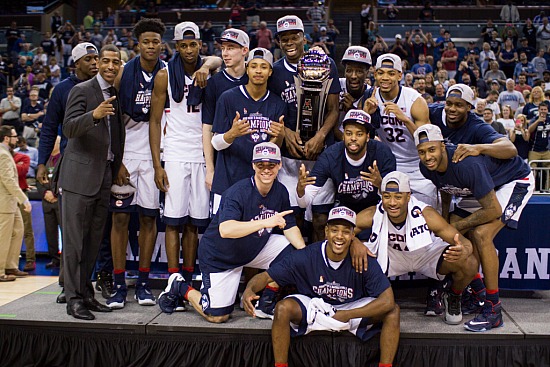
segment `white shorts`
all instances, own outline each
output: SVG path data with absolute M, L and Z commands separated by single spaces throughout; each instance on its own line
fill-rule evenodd
M 506 226 L 513 229 L 517 229 L 519 219 L 523 210 L 533 193 L 535 186 L 535 181 L 532 171 L 526 178 L 513 181 L 502 186 L 496 191 L 497 200 L 501 206 L 502 211 L 502 215 L 500 219 Z M 463 217 L 475 212 L 482 207 L 474 197 L 467 197 L 465 198 L 457 198 L 456 208 L 453 213 Z
M 147 212 L 151 210 L 156 212 L 159 208 L 159 191 L 154 180 L 154 169 L 152 160 L 123 159 L 123 163 L 130 174 L 130 182 L 137 188 L 131 205 L 136 205 L 140 208 L 145 209 Z
M 305 335 L 313 331 L 325 330 L 332 331 L 332 330 L 323 326 L 323 323 L 316 320 L 311 324 L 308 323 L 307 313 L 310 307 L 311 298 L 304 295 L 294 294 L 285 298 L 291 298 L 298 302 L 302 310 L 302 319 L 299 325 L 290 322 L 291 330 L 291 336 L 293 337 Z M 380 331 L 378 324 L 368 319 L 359 318 L 355 318 L 348 321 L 349 327 L 340 330 L 346 330 L 360 338 L 363 342 L 369 339 Z M 376 299 L 374 297 L 366 297 L 349 303 L 334 305 L 330 305 L 337 310 L 348 310 L 363 307 Z
M 442 255 L 446 248 L 451 245 L 438 238 L 436 241 L 429 245 L 413 251 L 401 251 L 388 247 L 388 265 L 387 276 L 390 277 L 402 275 L 412 272 L 420 273 L 430 278 L 442 280 L 445 276 L 438 273 L 437 272 L 438 267 L 443 260 Z
M 278 174 L 278 179 L 287 189 L 289 193 L 290 203 L 291 207 L 296 208 L 298 207 L 296 188 L 299 177 L 299 172 L 301 164 L 305 164 L 306 170 L 311 171 L 316 161 L 310 161 L 287 158 L 288 157 L 282 157 L 282 167 Z M 321 188 L 313 200 L 312 204 L 306 209 L 306 213 L 309 211 L 324 213 L 328 213 L 334 204 L 335 196 L 335 190 L 333 182 L 329 179 Z M 306 214 L 306 220 L 312 217 Z
M 250 262 L 243 266 L 221 272 L 211 273 L 202 272 L 202 285 L 201 290 L 202 296 L 201 301 L 203 310 L 206 314 L 214 316 L 220 316 L 230 314 L 233 310 L 234 305 L 241 277 L 243 267 L 248 267 L 258 269 L 268 269 L 273 260 L 287 247 L 291 246 L 287 238 L 283 235 L 272 234 L 264 247 L 256 257 Z
M 168 178 L 169 186 L 168 191 L 161 196 L 161 218 L 164 223 L 175 226 L 183 224 L 189 223 L 199 226 L 204 226 L 208 224 L 209 212 L 209 201 L 210 195 L 205 183 L 205 175 L 206 169 L 204 163 L 177 162 L 164 162 L 164 168 Z

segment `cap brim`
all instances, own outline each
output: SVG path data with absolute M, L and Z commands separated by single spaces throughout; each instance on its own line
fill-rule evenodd
M 349 224 L 353 227 L 357 226 L 356 225 L 356 224 L 352 222 L 352 221 L 345 218 L 339 217 L 338 218 L 334 218 L 327 220 L 327 224 L 328 224 L 332 223 L 330 222 L 343 221 Z
M 277 164 L 281 162 L 281 160 L 274 159 L 268 158 L 264 158 L 260 159 L 254 159 L 253 158 L 252 163 L 264 162 L 273 163 L 277 163 Z
M 238 42 L 234 40 L 226 38 L 218 37 L 216 37 L 215 40 L 217 43 L 222 44 L 224 42 L 230 42 L 238 45 L 242 47 L 245 47 Z
M 355 119 L 347 119 L 342 122 L 342 124 L 343 126 L 349 123 L 355 123 L 364 126 L 368 129 L 373 129 L 373 127 L 370 123 L 366 123 L 363 121 Z

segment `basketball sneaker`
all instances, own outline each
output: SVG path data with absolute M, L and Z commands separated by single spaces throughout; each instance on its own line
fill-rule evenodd
M 127 292 L 127 288 L 125 284 L 119 285 L 117 284 L 111 296 L 107 299 L 106 304 L 109 308 L 114 309 L 120 309 L 124 308 L 126 301 Z
M 462 297 L 462 313 L 465 315 L 481 313 L 483 307 L 485 302 L 486 296 L 486 289 L 481 290 L 477 295 L 473 290 L 471 286 L 467 286 L 463 292 Z
M 279 292 L 269 288 L 265 288 L 262 295 L 257 302 L 255 308 L 255 313 L 256 317 L 264 319 L 274 319 L 274 311 L 276 303 L 276 299 Z
M 170 276 L 167 285 L 165 289 L 159 296 L 158 302 L 159 306 L 164 313 L 170 314 L 174 312 L 177 306 L 177 301 L 183 297 L 180 294 L 180 287 L 181 283 L 185 281 L 184 277 L 179 273 L 175 273 Z
M 156 304 L 156 300 L 147 283 L 138 283 L 137 285 L 136 283 L 136 288 L 134 297 L 138 302 L 139 305 L 142 305 L 151 306 Z
M 452 292 L 448 292 L 443 295 L 443 299 L 445 307 L 445 314 L 444 319 L 445 323 L 452 325 L 458 325 L 462 321 L 461 302 L 461 295 L 457 295 Z
M 502 327 L 503 323 L 501 305 L 500 301 L 494 305 L 489 301 L 486 300 L 481 313 L 475 316 L 475 318 L 464 324 L 465 329 L 475 332 L 481 332 L 490 330 L 494 328 Z
M 426 299 L 426 307 L 424 313 L 425 316 L 437 316 L 442 315 L 444 311 L 444 307 L 442 301 L 442 290 L 437 287 L 433 287 L 428 289 L 428 293 Z

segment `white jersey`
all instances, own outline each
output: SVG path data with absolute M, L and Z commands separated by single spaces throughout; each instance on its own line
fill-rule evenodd
M 193 83 L 192 79 L 185 75 L 185 84 L 184 97 L 180 103 L 175 102 L 172 97 L 169 72 L 167 67 L 168 85 L 167 90 L 170 103 L 169 107 L 165 108 L 166 121 L 166 125 L 163 130 L 164 134 L 164 148 L 163 161 L 205 163 L 203 151 L 202 136 L 202 117 L 201 110 L 202 104 L 195 106 L 187 106 L 187 99 L 189 92 L 189 86 Z
M 136 122 L 129 116 L 125 114 L 123 116 L 126 132 L 124 155 L 124 158 L 135 160 L 152 160 L 152 157 L 149 142 L 149 121 Z M 139 105 L 142 104 L 145 113 L 150 108 L 150 104 L 152 91 L 151 86 L 145 85 L 145 88 L 142 84 L 136 95 L 135 103 Z M 145 82 L 150 83 L 154 77 L 152 74 L 142 71 L 143 78 Z M 161 61 L 161 68 L 165 68 L 167 64 L 163 61 Z
M 375 126 L 379 137 L 384 142 L 389 145 L 396 158 L 397 170 L 404 173 L 411 173 L 419 170 L 419 159 L 413 137 L 403 122 L 397 119 L 393 113 L 385 114 L 385 108 L 383 104 L 385 101 L 378 90 L 376 97 L 380 111 L 381 121 Z M 408 117 L 412 120 L 411 109 L 414 102 L 421 97 L 420 93 L 413 89 L 408 87 L 400 87 L 395 102 L 404 113 Z

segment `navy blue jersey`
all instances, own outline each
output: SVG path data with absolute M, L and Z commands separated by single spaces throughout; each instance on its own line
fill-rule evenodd
M 267 132 L 272 121 L 278 121 L 281 115 L 286 115 L 286 105 L 279 97 L 268 91 L 264 97 L 257 101 L 250 97 L 244 86 L 238 86 L 223 93 L 218 100 L 212 129 L 213 133 L 222 134 L 230 130 L 238 110 L 241 119 L 246 118 L 252 129 L 258 131 L 237 138 L 229 147 L 218 152 L 217 156 L 213 181 L 212 192 L 220 194 L 238 181 L 254 174 L 251 163 L 253 148 L 256 144 L 267 141 L 272 137 Z
M 245 265 L 254 259 L 260 252 L 267 242 L 271 234 L 283 234 L 279 228 L 265 228 L 241 238 L 233 239 L 220 237 L 219 224 L 231 220 L 244 222 L 249 221 L 266 219 L 280 212 L 290 210 L 289 194 L 284 185 L 275 180 L 271 189 L 265 197 L 260 194 L 255 185 L 254 176 L 239 181 L 225 192 L 221 200 L 219 209 L 202 237 L 198 250 L 198 255 L 202 271 L 213 272 L 219 272 Z M 297 226 L 293 215 L 285 215 L 286 225 L 285 230 Z
M 539 122 L 536 128 L 535 133 L 531 135 L 533 142 L 532 150 L 536 152 L 544 152 L 549 150 L 548 146 L 550 141 L 550 117 L 547 117 L 543 124 Z M 533 124 L 538 118 L 538 115 L 530 121 L 529 125 Z
M 336 206 L 346 206 L 355 211 L 358 212 L 370 206 L 376 205 L 380 199 L 378 193 L 378 189 L 369 182 L 362 179 L 360 173 L 361 171 L 368 172 L 368 166 L 372 167 L 375 160 L 383 178 L 388 173 L 396 170 L 396 159 L 388 145 L 375 140 L 368 140 L 367 149 L 365 160 L 361 165 L 357 166 L 352 165 L 346 157 L 344 142 L 339 142 L 329 147 L 321 153 L 309 175 L 316 178 L 315 186 L 322 187 L 330 177 L 336 187 Z
M 297 101 L 294 76 L 298 76 L 297 66 L 289 63 L 285 57 L 276 62 L 273 66 L 273 72 L 268 83 L 268 89 L 281 98 L 288 105 L 288 116 L 285 116 L 285 126 L 294 131 L 296 130 L 297 120 Z M 329 90 L 329 94 L 339 94 L 341 90 L 336 64 L 332 58 L 330 58 L 331 64 L 331 71 L 330 78 L 332 82 Z
M 205 90 L 204 99 L 202 106 L 202 120 L 203 124 L 213 125 L 213 124 L 217 102 L 222 93 L 237 86 L 248 84 L 248 76 L 246 73 L 239 78 L 235 78 L 230 75 L 224 69 L 209 79 Z
M 504 135 L 499 134 L 492 128 L 490 124 L 485 123 L 480 117 L 471 112 L 468 113 L 467 122 L 457 129 L 450 128 L 445 121 L 444 105 L 434 104 L 429 105 L 429 114 L 430 122 L 440 128 L 444 137 L 451 143 L 456 145 L 461 144 L 490 144 L 500 138 L 504 137 Z
M 367 270 L 362 273 L 357 273 L 353 267 L 349 253 L 337 269 L 332 268 L 326 256 L 325 248 L 326 241 L 312 244 L 303 249 L 294 252 L 267 270 L 269 276 L 281 286 L 290 285 L 295 285 L 299 294 L 314 298 L 321 298 L 326 302 L 333 305 L 338 305 L 352 302 L 367 297 L 377 297 L 390 287 L 390 283 L 382 271 L 376 259 L 369 256 Z
M 40 100 L 38 100 L 35 106 L 33 106 L 29 103 L 25 104 L 21 110 L 21 116 L 25 115 L 26 114 L 35 114 L 39 112 L 44 110 L 44 102 Z M 24 124 L 29 127 L 33 127 L 38 128 L 38 123 L 42 121 L 43 119 L 44 118 L 40 117 L 36 120 L 30 121 L 25 122 Z
M 77 84 L 81 82 L 74 74 L 72 74 L 57 85 L 53 90 L 43 122 L 40 138 L 39 151 L 39 164 L 46 164 L 50 157 L 52 151 L 54 147 L 57 136 L 61 136 L 60 150 L 62 154 L 67 144 L 67 139 L 62 132 L 62 126 L 64 118 L 68 96 L 72 88 Z
M 167 65 L 159 58 L 152 73 L 147 72 L 142 69 L 139 55 L 125 64 L 119 87 L 119 100 L 123 113 L 127 114 L 133 120 L 137 122 L 149 121 L 150 117 L 151 94 L 154 87 L 154 82 L 157 72 Z
M 496 190 L 503 185 L 513 181 L 527 177 L 530 173 L 530 168 L 519 156 L 509 159 L 504 160 L 482 155 L 478 156 L 469 156 L 457 163 L 452 163 L 452 157 L 456 149 L 456 145 L 447 145 L 446 149 L 448 160 L 448 165 L 446 173 L 441 173 L 434 171 L 429 171 L 421 162 L 420 167 L 421 172 L 427 179 L 431 180 L 438 189 L 449 194 L 457 196 L 473 196 L 478 200 L 482 198 L 492 190 Z

